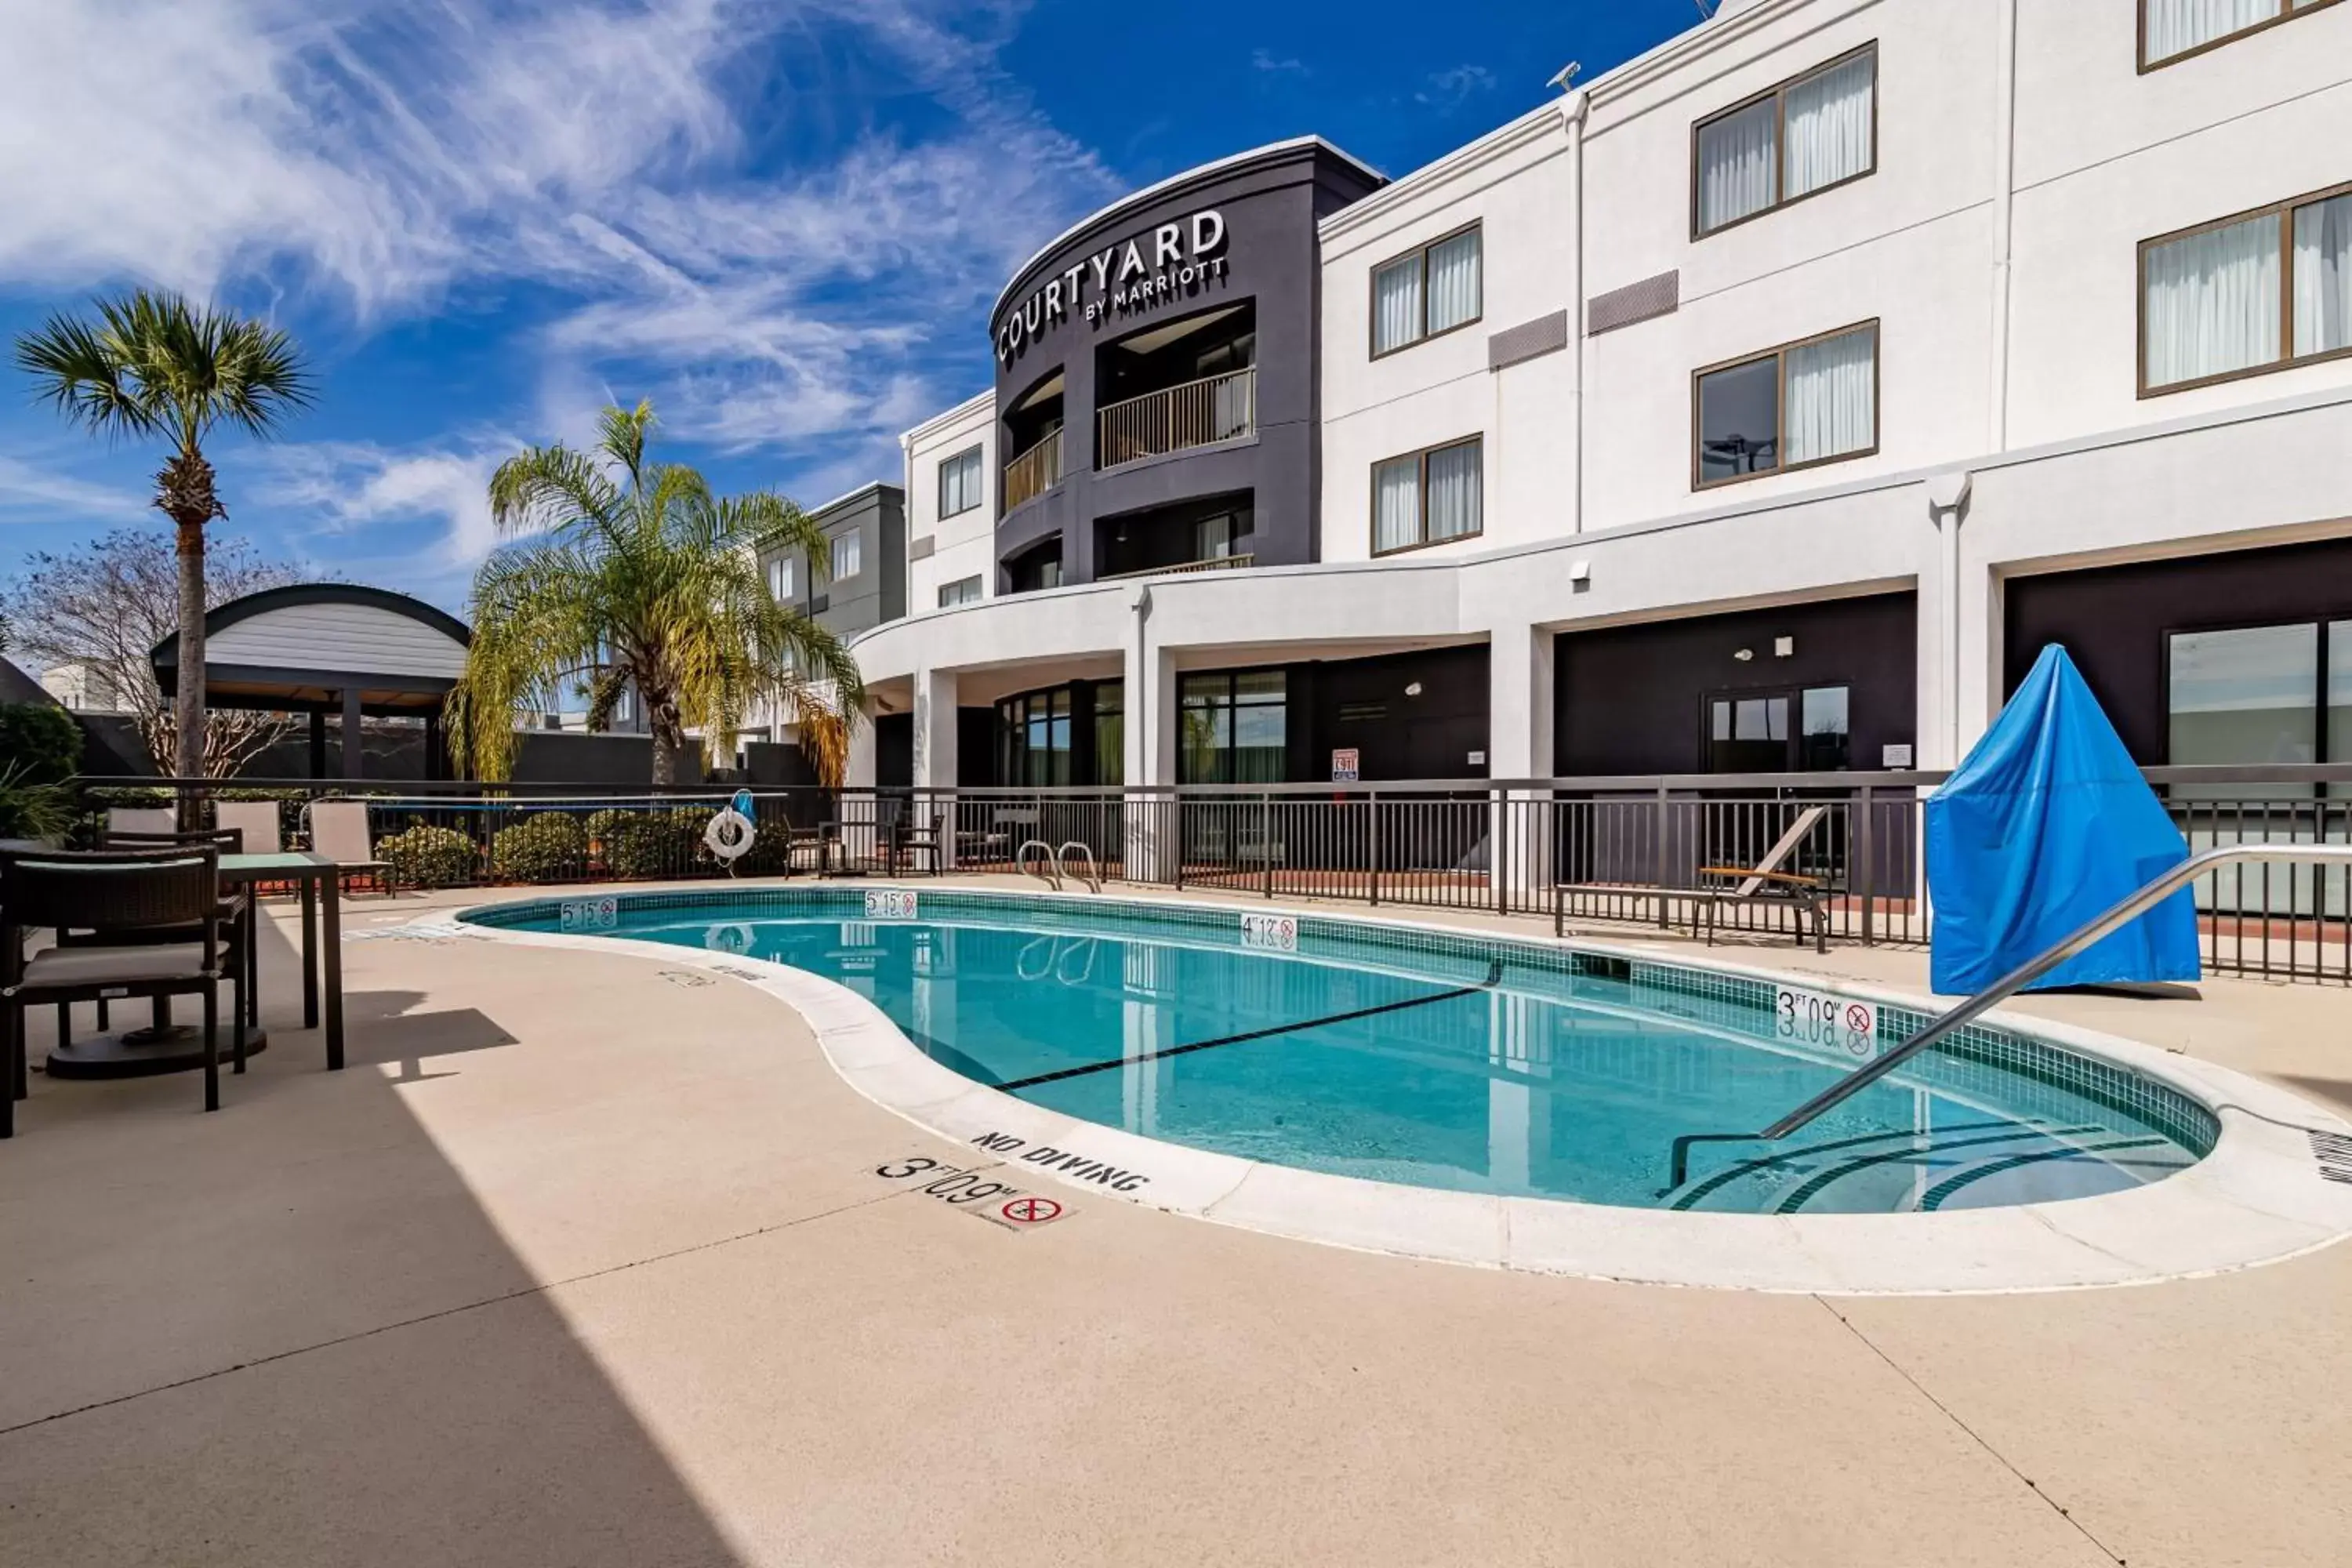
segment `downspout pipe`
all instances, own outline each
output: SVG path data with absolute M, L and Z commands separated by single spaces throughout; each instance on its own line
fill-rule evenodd
M 1571 383 L 1568 397 L 1569 472 L 1566 491 L 1569 500 L 1568 532 L 1581 532 L 1584 506 L 1584 442 L 1583 394 L 1585 376 L 1585 220 L 1584 139 L 1590 107 L 1589 90 L 1568 86 L 1579 68 L 1571 63 L 1553 82 L 1568 90 L 1561 103 L 1562 125 L 1569 141 L 1569 167 L 1571 190 L 1569 206 L 1572 229 L 1567 285 Z
M 1996 47 L 1993 116 L 1994 184 L 1992 198 L 1992 257 L 1988 395 L 1988 449 L 1995 454 L 2008 450 L 2016 129 L 2018 0 L 1996 0 Z

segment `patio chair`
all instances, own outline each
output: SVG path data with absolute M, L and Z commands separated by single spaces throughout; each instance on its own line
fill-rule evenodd
M 893 826 L 889 858 L 891 874 L 897 875 L 906 863 L 919 856 L 928 856 L 932 876 L 943 875 L 943 858 L 945 852 L 945 811 L 935 811 L 929 816 L 926 826 L 919 819 L 909 821 L 903 820 Z
M 240 1006 L 247 1020 L 258 1023 L 255 915 L 252 890 L 239 887 L 223 893 L 217 900 L 216 915 L 226 931 L 232 973 L 238 987 Z M 155 851 L 187 846 L 210 846 L 219 854 L 238 854 L 240 840 L 234 830 L 221 828 L 184 832 L 170 827 L 115 826 L 110 812 L 109 826 L 101 832 L 100 848 L 111 851 Z M 169 944 L 194 939 L 192 930 L 164 927 L 113 933 L 112 941 Z M 92 939 L 89 932 L 60 928 L 55 935 L 58 946 L 87 946 Z M 57 1038 L 61 1045 L 71 1038 L 70 1004 L 59 1004 Z M 96 1001 L 97 1025 L 101 1031 L 111 1027 L 108 998 Z M 149 813 L 133 810 L 121 814 L 139 823 L 161 816 L 168 825 L 173 816 L 167 811 Z M 165 1003 L 159 998 L 154 1004 L 153 1022 L 159 1028 L 169 1022 Z
M 0 1137 L 14 1136 L 14 1103 L 28 1091 L 24 1011 L 30 1005 L 138 996 L 159 998 L 193 993 L 203 996 L 205 1110 L 219 1107 L 217 1042 L 218 986 L 224 962 L 215 845 L 195 844 L 136 850 L 0 852 L 0 1063 L 6 1068 L 6 1091 L 0 1094 Z M 43 928 L 89 932 L 94 940 L 25 956 L 26 933 Z M 235 1013 L 233 1055 L 236 1071 L 244 1071 L 245 1027 L 241 1007 Z M 142 938 L 155 931 L 185 932 L 185 940 L 158 942 Z
M 221 832 L 234 832 L 239 836 L 237 854 L 278 854 L 284 848 L 278 802 L 270 801 L 223 801 L 215 803 L 215 821 Z
M 375 856 L 368 824 L 368 805 L 363 801 L 318 801 L 308 807 L 311 849 L 339 863 L 341 881 L 347 882 L 356 877 L 373 880 L 389 898 L 397 892 L 391 865 Z
M 146 835 L 173 835 L 178 831 L 178 821 L 175 812 L 168 807 L 110 807 L 107 812 L 105 833 L 110 837 L 118 834 Z
M 1718 913 L 1726 905 L 1780 904 L 1799 911 L 1796 942 L 1803 946 L 1809 923 L 1817 952 L 1825 953 L 1828 889 L 1823 879 L 1779 869 L 1808 838 L 1826 815 L 1828 807 L 1816 805 L 1800 812 L 1785 833 L 1755 865 L 1748 867 L 1700 867 L 1698 875 L 1728 884 L 1718 888 L 1703 889 L 1691 895 L 1706 903 L 1706 942 L 1713 946 Z

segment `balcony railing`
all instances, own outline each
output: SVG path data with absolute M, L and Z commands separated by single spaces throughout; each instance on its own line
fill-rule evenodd
M 1003 484 L 1004 511 L 1008 512 L 1045 491 L 1062 479 L 1063 430 L 1057 426 L 1035 445 L 1005 465 Z
M 1132 571 L 1097 574 L 1097 582 L 1171 574 L 1194 574 L 1249 568 L 1254 563 L 1254 554 L 1244 553 L 1150 567 Z
M 1255 368 L 1251 367 L 1187 383 L 1105 406 L 1098 411 L 1098 467 L 1108 468 L 1149 458 L 1242 437 L 1255 433 Z

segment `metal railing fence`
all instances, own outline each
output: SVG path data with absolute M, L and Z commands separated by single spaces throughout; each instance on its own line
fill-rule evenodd
M 1055 427 L 1033 447 L 1005 464 L 1003 472 L 1002 510 L 1009 512 L 1059 483 L 1063 476 L 1063 427 Z
M 1013 873 L 1022 843 L 1083 844 L 1110 880 L 1303 900 L 1544 917 L 1566 927 L 1695 927 L 1732 869 L 1754 868 L 1809 810 L 1820 813 L 1776 868 L 1815 880 L 1829 937 L 1861 943 L 1925 943 L 1932 929 L 1925 868 L 1926 798 L 1945 775 L 1913 772 L 1108 788 L 752 789 L 757 839 L 733 875 Z M 271 795 L 292 842 L 310 799 L 367 798 L 378 852 L 410 886 L 726 877 L 730 869 L 702 844 L 703 828 L 733 788 L 320 781 L 80 780 L 86 806 Z M 2221 867 L 2193 885 L 2206 964 L 2214 973 L 2352 983 L 2352 869 L 2264 862 Z M 2255 843 L 2352 844 L 2352 765 L 2147 770 L 2192 850 Z M 1718 903 L 1717 931 L 1797 941 L 1804 911 L 1785 901 Z
M 1148 458 L 1248 436 L 1255 432 L 1255 370 L 1254 366 L 1199 379 L 1109 405 L 1097 410 L 1097 468 L 1108 468 Z

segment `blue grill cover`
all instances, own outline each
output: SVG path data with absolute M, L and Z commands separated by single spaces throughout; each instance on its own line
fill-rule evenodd
M 2188 856 L 2187 846 L 2063 648 L 2049 645 L 1991 728 L 1956 773 L 1927 802 L 1927 868 L 1933 905 L 1932 984 L 1938 994 L 1971 994 L 2049 947 Z M 2200 964 L 2193 896 L 2187 889 L 2053 971 L 2028 989 L 2197 979 Z

